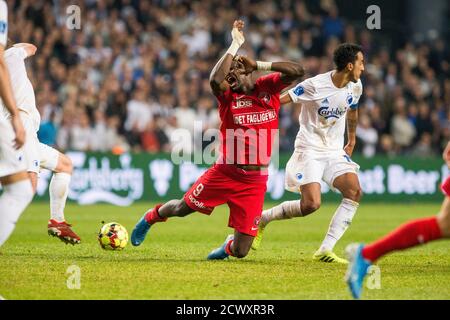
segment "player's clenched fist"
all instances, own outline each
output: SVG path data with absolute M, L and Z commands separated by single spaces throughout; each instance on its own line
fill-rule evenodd
M 238 43 L 239 47 L 240 46 L 245 42 L 244 33 L 243 35 L 244 22 L 241 20 L 235 20 L 233 24 L 233 28 L 231 34 L 233 41 Z

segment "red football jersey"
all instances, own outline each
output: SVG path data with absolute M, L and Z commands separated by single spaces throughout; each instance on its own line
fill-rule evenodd
M 272 143 L 278 131 L 278 116 L 280 105 L 280 92 L 289 85 L 282 82 L 280 73 L 272 73 L 257 79 L 253 91 L 248 95 L 234 92 L 229 89 L 217 97 L 219 104 L 219 112 L 222 123 L 220 127 L 221 139 L 220 155 L 217 162 L 219 163 L 253 165 L 269 165 L 272 149 Z

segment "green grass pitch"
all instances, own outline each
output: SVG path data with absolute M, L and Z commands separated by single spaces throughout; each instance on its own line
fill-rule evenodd
M 66 208 L 66 219 L 74 224 L 74 230 L 82 237 L 82 244 L 76 246 L 66 245 L 57 239 L 47 235 L 48 204 L 33 203 L 22 216 L 12 236 L 0 250 L 0 295 L 7 299 L 274 299 L 351 299 L 343 278 L 346 266 L 313 262 L 310 258 L 321 242 L 337 204 L 326 204 L 317 212 L 308 217 L 274 222 L 268 227 L 260 249 L 239 260 L 234 258 L 224 261 L 205 261 L 207 254 L 221 244 L 231 229 L 227 227 L 228 211 L 226 206 L 218 207 L 210 217 L 196 213 L 184 218 L 173 218 L 169 222 L 155 225 L 143 244 L 136 248 L 130 244 L 121 252 L 101 250 L 95 235 L 103 222 L 116 221 L 123 224 L 130 234 L 135 223 L 150 204 L 136 204 L 127 208 L 108 205 L 99 205 L 82 207 L 71 204 Z M 362 299 L 450 299 L 450 273 L 449 242 L 439 241 L 421 247 L 387 256 L 378 263 L 381 273 L 381 289 L 364 290 Z M 374 240 L 407 220 L 435 214 L 439 209 L 439 204 L 367 204 L 363 202 L 350 228 L 337 245 L 335 252 L 341 256 L 345 247 L 349 242 Z M 67 282 L 71 274 L 66 272 L 71 265 L 79 266 L 80 273 L 80 289 L 68 289 Z

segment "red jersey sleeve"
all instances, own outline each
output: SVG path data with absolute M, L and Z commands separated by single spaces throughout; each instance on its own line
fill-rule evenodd
M 282 90 L 290 85 L 290 84 L 283 83 L 281 79 L 281 74 L 282 73 L 276 72 L 261 77 L 256 80 L 256 84 L 260 89 L 260 91 L 264 91 L 273 94 L 281 93 Z

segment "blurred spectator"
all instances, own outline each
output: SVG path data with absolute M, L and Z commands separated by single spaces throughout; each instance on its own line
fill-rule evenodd
M 419 141 L 418 142 L 414 147 L 412 150 L 411 154 L 416 157 L 428 157 L 435 156 L 435 154 L 432 147 L 432 137 L 430 133 L 426 132 L 424 132 L 421 136 Z
M 405 103 L 404 99 L 399 99 L 396 104 L 395 109 L 395 114 L 391 122 L 391 128 L 393 140 L 398 147 L 398 151 L 402 152 L 406 151 L 408 147 L 410 147 L 416 135 L 416 130 L 414 126 L 411 122 L 407 117 L 405 109 Z
M 41 121 L 41 122 L 38 133 L 38 137 L 39 141 L 50 146 L 56 146 L 57 130 L 57 129 L 53 121 L 51 116 L 48 120 Z
M 378 140 L 378 134 L 376 130 L 372 127 L 369 116 L 363 113 L 359 120 L 359 125 L 356 131 L 356 136 L 362 141 L 363 145 L 362 149 L 362 153 L 364 157 L 369 158 L 374 156 L 376 152 L 376 147 Z
M 89 118 L 86 112 L 81 112 L 81 114 L 78 119 L 78 120 L 70 130 L 70 139 L 69 137 L 70 145 L 70 149 L 78 151 L 87 151 L 91 150 L 92 138 L 92 127 L 91 129 Z
M 397 151 L 396 153 L 394 142 L 391 136 L 387 134 L 383 134 L 380 139 L 380 147 L 379 151 L 380 153 L 389 157 L 393 157 L 397 155 Z

